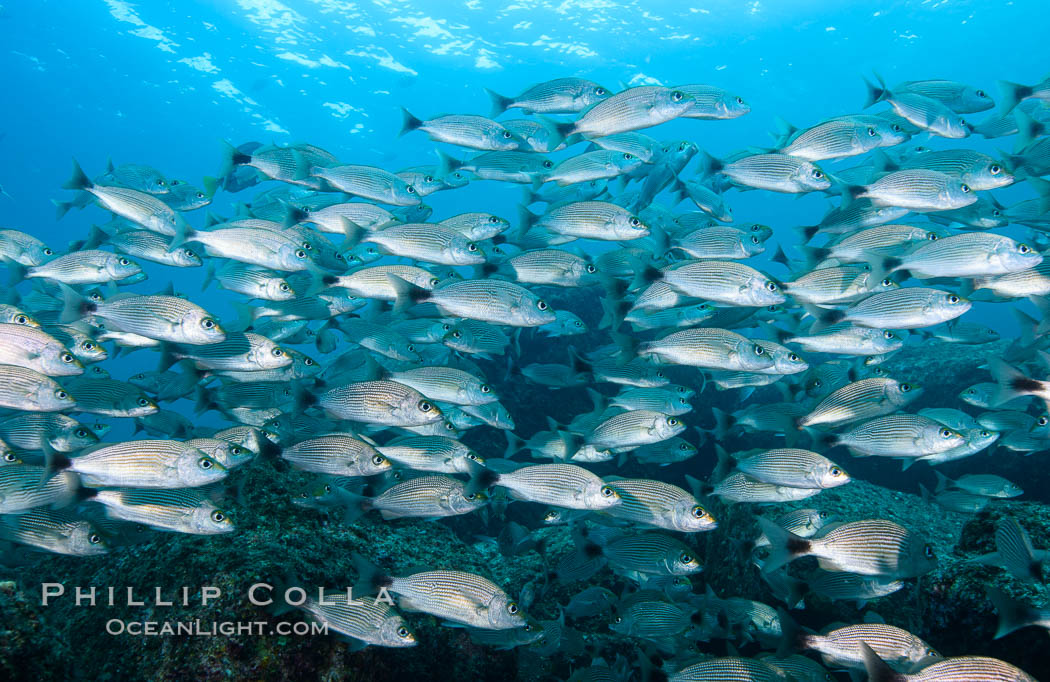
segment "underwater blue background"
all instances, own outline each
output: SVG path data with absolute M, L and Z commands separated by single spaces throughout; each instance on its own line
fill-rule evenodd
M 0 108 L 0 183 L 11 197 L 0 196 L 0 226 L 26 230 L 60 249 L 109 215 L 100 209 L 75 210 L 57 222 L 51 200 L 71 196 L 59 188 L 69 175 L 72 156 L 93 176 L 103 172 L 107 160 L 152 164 L 167 176 L 200 185 L 202 176 L 219 173 L 221 140 L 286 143 L 305 140 L 334 152 L 342 161 L 394 169 L 437 162 L 436 148 L 461 158 L 463 150 L 430 141 L 419 131 L 399 138 L 402 105 L 423 118 L 451 112 L 489 114 L 490 102 L 484 86 L 512 96 L 534 82 L 567 75 L 586 77 L 614 89 L 648 83 L 706 83 L 728 88 L 747 100 L 753 111 L 740 119 L 721 121 L 677 120 L 646 132 L 662 139 L 690 139 L 717 158 L 746 147 L 770 144 L 778 116 L 798 126 L 861 110 L 866 92 L 861 78 L 877 71 L 891 84 L 910 79 L 945 78 L 973 84 L 998 97 L 997 79 L 1034 83 L 1048 67 L 1036 57 L 1045 38 L 1047 8 L 1042 2 L 858 2 L 760 1 L 613 2 L 608 0 L 424 2 L 312 0 L 247 0 L 155 2 L 41 0 L 3 4 L 0 10 L 1 64 L 6 104 Z M 727 196 L 738 222 L 759 221 L 775 227 L 774 240 L 754 264 L 780 277 L 784 268 L 768 262 L 777 241 L 796 243 L 791 227 L 816 223 L 831 204 L 826 196 L 731 191 Z M 480 180 L 463 189 L 428 196 L 436 220 L 467 210 L 489 211 L 516 221 L 520 187 Z M 153 293 L 173 278 L 176 289 L 198 296 L 205 268 L 175 269 L 146 263 L 151 278 L 130 290 Z M 990 325 L 1009 338 L 1018 334 L 1011 307 L 1032 308 L 1025 300 L 1009 306 L 977 303 L 967 319 Z M 226 217 L 270 182 L 234 195 L 219 191 L 212 206 L 185 215 L 192 226 L 201 228 L 207 211 Z M 212 287 L 204 301 L 223 320 L 233 320 L 232 296 Z M 1013 138 L 990 140 L 971 135 L 964 145 L 996 155 L 1008 150 Z M 154 367 L 153 354 L 138 352 L 121 361 L 126 375 Z M 1033 195 L 1022 183 L 991 193 L 1006 205 Z M 940 149 L 957 143 L 918 135 L 913 141 Z M 118 422 L 112 437 L 130 436 L 130 425 Z M 830 170 L 855 164 L 856 160 L 821 163 Z M 969 116 L 975 123 L 997 114 L 991 111 Z M 681 177 L 693 177 L 696 159 Z

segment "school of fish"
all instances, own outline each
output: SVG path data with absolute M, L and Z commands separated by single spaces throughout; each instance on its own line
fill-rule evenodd
M 0 256 L 12 276 L 0 317 L 0 539 L 33 550 L 86 557 L 118 552 L 127 527 L 219 537 L 236 533 L 222 485 L 232 470 L 279 460 L 316 476 L 316 487 L 288 499 L 307 513 L 337 513 L 346 524 L 370 514 L 387 521 L 505 513 L 507 501 L 544 506 L 544 527 L 560 525 L 575 547 L 517 597 L 487 578 L 451 565 L 414 573 L 375 565 L 365 551 L 346 561 L 356 596 L 388 591 L 397 605 L 368 600 L 304 604 L 302 611 L 363 648 L 416 645 L 413 611 L 465 628 L 482 647 L 532 647 L 549 655 L 576 645 L 563 617 L 601 616 L 639 660 L 591 661 L 572 680 L 626 679 L 639 666 L 649 680 L 826 680 L 836 670 L 880 680 L 967 681 L 1035 679 L 1006 662 L 981 656 L 943 657 L 930 642 L 875 618 L 813 633 L 788 614 L 807 594 L 872 603 L 932 570 L 939 560 L 919 529 L 820 507 L 820 492 L 850 483 L 850 457 L 878 457 L 937 465 L 996 448 L 1023 455 L 1050 449 L 1050 304 L 1050 181 L 1050 79 L 1029 86 L 1003 82 L 998 102 L 977 86 L 943 80 L 867 81 L 869 100 L 857 112 L 795 127 L 783 121 L 772 142 L 717 159 L 702 149 L 719 124 L 752 110 L 741 95 L 704 84 L 612 88 L 567 76 L 534 85 L 511 97 L 491 92 L 493 111 L 434 116 L 404 109 L 402 136 L 444 143 L 433 164 L 391 171 L 308 144 L 224 146 L 222 169 L 197 187 L 135 162 L 86 171 L 75 161 L 58 217 L 93 205 L 111 217 L 68 248 L 21 230 L 0 229 Z M 881 368 L 907 342 L 979 345 L 999 341 L 999 334 L 967 314 L 975 302 L 1001 302 L 1016 312 L 1023 332 L 954 403 L 912 411 L 925 386 Z M 703 570 L 694 539 L 719 527 L 748 545 L 739 570 L 760 571 L 782 603 L 695 592 L 690 578 Z M 574 415 L 549 405 L 547 430 L 520 437 L 500 390 L 515 382 L 590 395 L 594 410 Z M 731 202 L 761 199 L 762 192 L 827 195 L 837 205 L 809 226 L 734 222 Z M 1024 493 L 1018 485 L 991 472 L 947 479 L 926 497 L 949 510 L 973 513 Z M 520 184 L 522 199 L 502 212 L 433 215 L 425 197 L 480 182 Z M 1023 581 L 1039 580 L 1047 550 L 1034 548 L 1020 519 L 1009 519 L 995 533 L 996 552 L 979 559 Z M 1049 607 L 1020 603 L 993 589 L 1002 635 L 1027 625 L 1050 628 Z M 550 580 L 580 587 L 558 621 L 539 621 L 528 614 Z M 507 519 L 497 541 L 503 552 L 545 551 L 531 528 Z M 717 451 L 717 468 L 665 481 L 660 469 L 695 457 L 703 447 Z M 189 294 L 166 287 L 168 268 L 207 268 L 206 292 Z M 700 653 L 712 638 L 762 646 L 761 655 L 712 657 Z M 758 530 L 726 528 L 719 516 L 728 504 L 751 505 Z M 220 320 L 207 309 L 216 288 L 237 299 L 238 319 Z M 201 216 L 220 188 L 241 203 L 237 216 Z M 675 119 L 695 119 L 694 139 L 660 139 L 659 125 Z M 106 441 L 112 419 L 132 420 L 147 440 Z M 126 376 L 120 359 L 131 352 L 156 356 L 157 369 Z M 1000 159 L 966 147 L 973 135 L 1013 145 Z M 597 328 L 556 302 L 571 297 L 602 312 Z M 731 454 L 721 443 L 734 432 L 750 434 L 765 447 Z M 227 421 L 225 429 L 198 427 L 180 399 Z M 505 432 L 506 451 L 466 444 L 488 428 Z M 1007 207 L 992 192 L 1024 184 L 1031 198 Z M 619 594 L 587 581 L 607 571 L 634 588 Z M 652 476 L 628 479 L 609 472 L 632 459 Z M 763 515 L 763 504 L 800 502 L 786 515 Z M 554 347 L 564 360 L 531 357 L 525 348 Z M 1010 306 L 1022 299 L 1034 302 L 1041 320 Z M 818 561 L 805 575 L 793 570 L 804 556 Z

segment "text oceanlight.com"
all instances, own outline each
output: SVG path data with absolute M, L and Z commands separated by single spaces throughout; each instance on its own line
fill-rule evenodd
M 109 619 L 105 626 L 106 632 L 111 635 L 152 636 L 167 636 L 172 635 L 195 636 L 263 636 L 267 635 L 294 636 L 328 635 L 328 627 L 326 623 L 310 622 L 284 622 L 270 623 L 263 621 L 216 621 L 210 622 L 198 620 L 188 621 L 127 621 L 119 619 Z

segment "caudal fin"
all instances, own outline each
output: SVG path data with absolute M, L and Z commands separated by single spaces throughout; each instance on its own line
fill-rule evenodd
M 864 662 L 864 666 L 870 682 L 901 682 L 907 678 L 895 671 L 872 650 L 868 644 L 862 641 L 860 647 Z
M 507 110 L 513 102 L 513 98 L 504 96 L 486 87 L 485 91 L 489 96 L 492 102 L 492 109 L 490 115 L 491 118 L 495 119 Z
M 427 300 L 430 296 L 431 292 L 425 289 L 403 279 L 395 275 L 387 274 L 388 279 L 395 291 L 396 298 L 393 310 L 394 314 L 399 313 L 416 304 Z
M 1017 630 L 1034 624 L 1040 620 L 1039 611 L 1026 604 L 1011 598 L 997 588 L 989 586 L 986 590 L 987 597 L 994 605 L 998 613 L 998 627 L 994 638 L 998 639 Z
M 72 160 L 73 167 L 71 177 L 62 187 L 65 189 L 76 190 L 88 190 L 94 185 L 84 172 L 76 159 Z
M 1003 95 L 1000 104 L 1002 113 L 1005 114 L 1014 109 L 1020 101 L 1032 95 L 1033 90 L 1031 86 L 1023 85 L 1007 81 L 999 81 L 999 85 Z
M 758 516 L 757 520 L 762 531 L 770 542 L 770 554 L 762 568 L 763 572 L 771 572 L 789 563 L 795 559 L 810 553 L 811 542 L 784 529 L 767 519 Z
M 401 109 L 402 115 L 402 126 L 397 137 L 401 137 L 408 133 L 418 129 L 424 125 L 424 121 L 410 113 L 406 108 L 402 107 Z

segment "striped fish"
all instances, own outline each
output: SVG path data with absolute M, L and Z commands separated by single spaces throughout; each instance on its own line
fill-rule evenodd
M 801 648 L 817 651 L 827 666 L 834 668 L 859 669 L 863 667 L 863 657 L 861 645 L 865 643 L 896 668 L 906 672 L 916 671 L 943 658 L 939 653 L 919 637 L 903 629 L 882 623 L 863 623 L 842 627 L 823 634 L 803 634 L 798 637 L 798 644 Z
M 942 277 L 987 277 L 1007 274 L 1027 270 L 1039 265 L 1043 260 L 1043 256 L 1030 246 L 1002 235 L 980 232 L 967 232 L 942 238 L 922 245 L 901 258 L 892 260 L 891 272 L 906 270 L 915 277 L 924 279 Z
M 629 152 L 600 149 L 570 157 L 559 163 L 544 176 L 543 182 L 555 182 L 559 187 L 598 180 L 614 178 L 631 172 L 643 165 L 643 160 Z
M 1002 163 L 987 155 L 971 149 L 954 149 L 930 151 L 905 160 L 899 165 L 899 169 L 925 169 L 940 172 L 960 179 L 974 190 L 989 190 L 1010 185 L 1016 179 L 1007 170 Z
M 804 335 L 789 336 L 784 342 L 800 344 L 807 351 L 861 356 L 891 353 L 903 347 L 903 340 L 891 330 L 857 326 L 847 323 L 838 323 L 817 332 Z
M 810 412 L 797 421 L 800 428 L 820 424 L 829 424 L 834 425 L 881 416 L 895 411 L 905 406 L 919 396 L 923 390 L 921 386 L 911 382 L 902 382 L 888 378 L 871 378 L 853 382 L 838 389 L 826 397 Z
M 834 444 L 848 447 L 855 456 L 869 456 L 911 458 L 916 459 L 939 454 L 963 444 L 965 440 L 961 434 L 931 419 L 922 416 L 902 413 L 880 417 L 864 423 L 834 437 Z
M 1034 549 L 1027 531 L 1015 518 L 1008 517 L 1000 522 L 995 535 L 996 552 L 979 556 L 972 560 L 983 564 L 1002 567 L 1013 576 L 1026 581 L 1042 581 L 1046 578 L 1042 563 L 1050 558 L 1050 551 Z
M 10 416 L 0 421 L 0 436 L 7 445 L 23 451 L 41 451 L 49 448 L 59 452 L 70 452 L 78 450 L 98 442 L 98 437 L 89 427 L 66 415 L 52 412 L 38 413 L 29 412 Z
M 61 554 L 76 556 L 93 556 L 107 553 L 108 547 L 101 533 L 95 525 L 89 521 L 75 517 L 66 512 L 43 509 L 35 509 L 27 513 L 0 519 L 0 538 L 24 544 L 36 549 Z
M 736 461 L 735 465 L 738 470 L 759 481 L 776 486 L 784 486 L 796 488 L 815 488 L 824 489 L 846 484 L 851 480 L 848 474 L 840 467 L 823 456 L 811 451 L 792 448 L 780 448 L 765 451 Z
M 343 593 L 324 594 L 323 603 L 309 598 L 299 607 L 317 622 L 325 625 L 330 630 L 368 645 L 399 648 L 416 646 L 417 642 L 414 634 L 400 614 L 384 602 L 372 599 L 356 599 Z
M 490 90 L 486 89 L 492 100 L 493 108 L 492 114 L 493 118 L 512 108 L 519 108 L 525 113 L 577 113 L 609 97 L 612 93 L 606 88 L 592 81 L 575 77 L 565 77 L 542 82 L 531 86 L 515 97 L 505 97 Z
M 675 538 L 655 531 L 636 534 L 619 536 L 605 542 L 600 546 L 600 552 L 615 571 L 622 573 L 638 573 L 650 575 L 691 575 L 701 571 L 702 567 L 695 553 L 686 545 Z
M 687 233 L 674 239 L 674 248 L 684 252 L 694 259 L 746 259 L 764 252 L 765 248 L 760 237 L 738 229 L 734 227 L 718 225 L 704 228 Z
M 148 230 L 169 236 L 176 235 L 178 230 L 185 227 L 185 223 L 180 214 L 152 194 L 129 188 L 112 185 L 108 186 L 91 182 L 75 159 L 71 178 L 62 188 L 86 192 L 93 196 L 99 205 L 119 216 L 139 225 Z M 69 208 L 69 204 L 58 204 L 58 217 L 61 218 Z
M 541 284 L 571 287 L 585 286 L 598 283 L 596 267 L 587 259 L 575 254 L 556 249 L 542 249 L 524 252 L 508 259 L 494 271 L 512 275 L 517 282 L 525 284 Z
M 723 162 L 713 158 L 705 152 L 701 160 L 701 172 L 705 175 L 719 174 L 727 178 L 735 185 L 784 193 L 801 193 L 828 189 L 831 184 L 825 173 L 817 166 L 809 161 L 785 154 L 761 154 L 749 156 L 730 162 Z
M 586 443 L 600 450 L 607 449 L 617 452 L 631 450 L 639 446 L 646 445 L 669 439 L 685 430 L 685 425 L 675 417 L 649 410 L 632 410 L 614 416 L 600 423 L 586 438 Z
M 384 520 L 410 517 L 431 519 L 465 514 L 475 511 L 485 505 L 488 501 L 487 495 L 481 491 L 467 493 L 463 481 L 446 476 L 421 476 L 396 484 L 373 498 L 353 496 L 358 512 L 363 513 L 369 510 L 379 510 Z M 347 520 L 354 519 L 353 513 Z
M 773 367 L 774 362 L 763 346 L 732 331 L 716 328 L 694 328 L 672 333 L 658 340 L 641 344 L 639 350 L 640 354 L 653 356 L 664 363 L 734 371 L 755 371 Z
M 308 172 L 309 176 L 322 179 L 339 191 L 368 200 L 396 206 L 414 206 L 420 204 L 421 200 L 414 187 L 396 175 L 380 168 L 362 165 L 345 165 L 329 167 L 315 166 L 309 168 Z
M 100 445 L 84 450 L 75 458 L 55 457 L 55 467 L 77 473 L 85 485 L 96 487 L 177 488 L 197 487 L 221 480 L 227 475 L 227 468 L 201 451 L 182 442 L 170 440 L 140 440 Z
M 737 472 L 729 475 L 716 484 L 711 494 L 717 496 L 724 502 L 728 504 L 737 503 L 775 503 L 802 500 L 822 492 L 820 488 L 803 488 L 766 483 L 741 472 Z
M 144 524 L 153 528 L 197 535 L 209 535 L 233 532 L 234 527 L 227 513 L 220 509 L 205 495 L 194 489 L 158 490 L 109 489 L 97 491 L 89 500 L 105 505 L 107 516 L 112 519 Z
M 391 381 L 380 380 L 351 383 L 331 389 L 318 397 L 318 404 L 331 414 L 339 418 L 370 424 L 381 424 L 395 426 L 408 426 L 423 425 L 441 421 L 442 414 L 439 408 L 413 388 Z
M 473 320 L 520 327 L 539 326 L 556 321 L 556 316 L 547 303 L 528 290 L 514 283 L 488 279 L 473 279 L 456 281 L 430 291 L 415 286 L 393 275 L 388 275 L 398 292 L 394 312 L 399 312 L 413 304 L 425 302 L 432 303 L 441 316 L 461 317 Z
M 915 212 L 924 212 L 957 209 L 970 205 L 977 201 L 977 197 L 972 188 L 960 179 L 937 171 L 922 169 L 910 169 L 891 172 L 866 186 L 850 188 L 850 192 L 853 197 L 870 199 L 876 206 L 891 206 L 908 209 Z
M 281 450 L 281 458 L 287 460 L 299 469 L 327 475 L 350 477 L 376 475 L 390 470 L 392 463 L 372 445 L 351 434 L 332 433 L 316 438 L 302 441 Z
M 699 504 L 693 495 L 678 487 L 661 481 L 646 479 L 614 479 L 607 483 L 620 495 L 621 503 L 604 512 L 613 517 L 634 523 L 684 532 L 696 532 L 712 530 L 718 526 L 717 522 L 705 508 Z
M 690 611 L 665 601 L 642 601 L 633 604 L 619 612 L 610 626 L 610 629 L 622 635 L 659 642 L 666 639 L 679 635 L 692 625 Z
M 897 283 L 891 280 L 877 277 L 872 271 L 871 267 L 865 264 L 850 264 L 817 269 L 799 276 L 795 280 L 782 284 L 786 294 L 798 302 L 822 305 L 853 303 L 870 295 L 900 287 Z
M 806 539 L 786 531 L 767 519 L 759 517 L 757 522 L 771 542 L 771 553 L 762 570 L 770 572 L 802 556 L 816 556 L 822 569 L 898 578 L 914 577 L 932 570 L 937 563 L 933 548 L 921 538 L 895 523 L 880 519 L 871 519 L 841 524 L 820 537 Z
M 904 587 L 905 583 L 899 580 L 891 579 L 878 576 L 864 576 L 851 573 L 831 571 L 818 571 L 808 577 L 806 582 L 810 590 L 819 595 L 832 600 L 855 600 L 859 602 L 863 602 L 883 597 L 898 591 Z
M 227 332 L 224 341 L 203 345 L 175 344 L 170 347 L 170 352 L 175 359 L 190 359 L 194 367 L 201 370 L 226 371 L 248 371 L 278 369 L 290 365 L 293 360 L 287 351 L 265 336 L 251 332 Z
M 743 306 L 767 306 L 783 303 L 786 299 L 778 284 L 766 275 L 742 263 L 720 260 L 697 260 L 674 264 L 659 271 L 649 271 L 645 274 L 650 281 L 663 281 L 684 295 L 720 303 Z
M 784 670 L 757 659 L 728 656 L 730 657 L 713 658 L 689 665 L 668 677 L 669 682 L 737 682 L 741 681 L 756 682 L 784 682 L 791 679 Z
M 565 125 L 559 129 L 566 137 L 571 134 L 581 134 L 591 137 L 598 137 L 651 127 L 686 114 L 695 105 L 695 100 L 682 91 L 656 86 L 642 86 L 630 88 L 597 103 L 591 107 L 572 125 Z
M 914 329 L 934 325 L 954 319 L 968 311 L 972 305 L 970 301 L 955 294 L 938 289 L 918 287 L 903 287 L 878 293 L 853 304 L 842 313 L 832 316 L 832 321 L 844 320 L 865 326 L 881 329 Z
M 1009 663 L 989 657 L 969 656 L 950 658 L 934 663 L 914 674 L 899 675 L 895 673 L 894 669 L 883 661 L 875 649 L 862 642 L 860 646 L 863 653 L 865 667 L 872 682 L 887 682 L 895 680 L 907 682 L 1036 682 L 1035 678 Z
M 563 237 L 591 239 L 607 241 L 624 241 L 649 236 L 649 227 L 641 220 L 626 209 L 615 204 L 599 201 L 578 201 L 550 208 L 542 217 L 532 218 L 525 216 L 526 221 L 532 221 L 532 226 Z
M 496 485 L 506 488 L 515 499 L 541 503 L 571 509 L 606 509 L 622 503 L 620 497 L 613 487 L 605 483 L 598 476 L 579 466 L 570 464 L 553 463 L 525 466 L 509 472 L 499 473 L 489 469 L 478 472 L 467 489 L 469 493 Z
M 837 119 L 818 124 L 795 134 L 788 144 L 777 151 L 781 153 L 812 161 L 843 158 L 863 154 L 881 145 L 881 135 L 875 126 L 848 119 Z
M 7 463 L 0 467 L 0 514 L 14 514 L 45 506 L 60 507 L 73 501 L 79 484 L 77 476 L 71 472 L 60 472 L 50 477 L 46 467 L 16 463 Z
M 457 114 L 440 116 L 427 120 L 418 119 L 402 107 L 403 124 L 399 137 L 417 129 L 426 132 L 431 140 L 479 150 L 507 151 L 527 147 L 523 140 L 494 120 L 476 115 L 463 115 Z
M 737 118 L 750 112 L 751 108 L 742 97 L 718 87 L 714 86 L 698 84 L 686 84 L 674 88 L 683 92 L 694 100 L 693 106 L 680 116 L 684 118 L 689 118 L 709 120 L 723 120 Z
M 384 575 L 360 555 L 355 553 L 353 557 L 361 581 L 354 591 L 359 594 L 369 594 L 381 589 L 398 596 L 401 607 L 407 610 L 424 612 L 456 623 L 488 629 L 506 629 L 530 626 L 521 607 L 494 583 L 478 575 L 461 571 L 433 570 L 402 577 Z
M 478 245 L 460 232 L 437 224 L 419 223 L 409 223 L 393 226 L 368 234 L 362 239 L 362 243 L 375 243 L 387 254 L 409 258 L 423 262 L 450 265 L 473 265 L 483 263 L 485 258 Z

